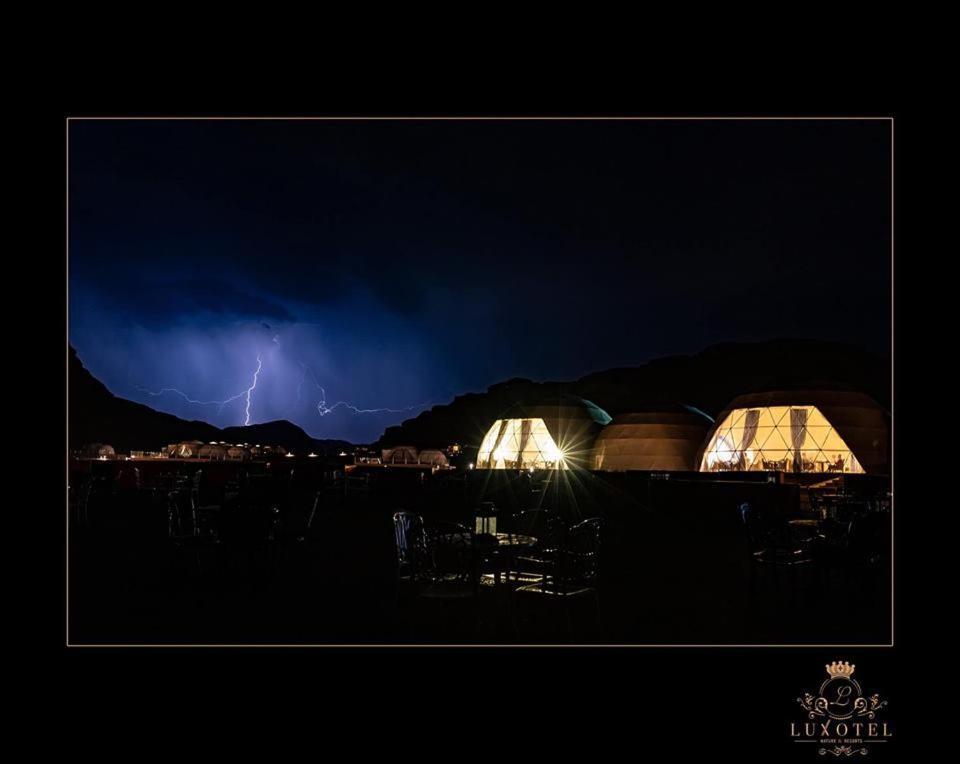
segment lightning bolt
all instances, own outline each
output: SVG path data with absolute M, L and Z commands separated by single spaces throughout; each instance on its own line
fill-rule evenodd
M 210 401 L 204 401 L 190 398 L 187 394 L 176 388 L 162 388 L 156 392 L 140 386 L 135 386 L 138 391 L 145 393 L 151 396 L 159 396 L 168 393 L 173 393 L 180 396 L 189 403 L 197 405 L 217 405 L 220 410 L 229 403 L 242 397 L 246 392 L 242 392 L 223 401 L 212 400 Z
M 333 413 L 337 408 L 344 407 L 358 414 L 385 413 L 401 413 L 414 410 L 429 405 L 429 403 L 417 404 L 403 408 L 397 409 L 384 407 L 378 408 L 362 409 L 344 401 L 339 401 L 330 406 L 326 405 L 325 392 L 321 386 L 322 398 L 317 404 L 317 409 L 321 417 Z
M 245 392 L 246 397 L 245 416 L 244 426 L 248 426 L 250 423 L 250 413 L 251 395 L 256 386 L 259 374 L 262 368 L 262 362 L 259 353 L 257 356 L 257 368 L 254 374 L 253 381 L 250 387 Z
M 343 400 L 328 405 L 325 388 L 318 381 L 312 368 L 300 361 L 302 372 L 297 385 L 296 400 L 298 405 L 302 397 L 302 388 L 308 372 L 320 394 L 320 398 L 315 407 L 322 418 L 342 408 L 358 414 L 403 413 L 425 408 L 430 405 L 430 401 L 401 408 L 378 407 L 374 408 L 362 408 Z M 217 406 L 219 414 L 225 406 L 240 399 L 245 399 L 243 426 L 249 426 L 251 422 L 251 408 L 253 393 L 256 388 L 263 365 L 259 352 L 256 357 L 257 363 L 250 386 L 241 392 L 224 400 L 202 400 L 193 398 L 177 388 L 167 387 L 155 391 L 139 386 L 135 386 L 137 390 L 154 397 L 170 393 L 178 395 L 190 404 L 205 406 Z M 279 335 L 275 335 L 272 341 L 279 346 Z
M 364 409 L 345 401 L 339 401 L 331 405 L 327 405 L 325 388 L 318 381 L 312 368 L 300 361 L 302 372 L 297 388 L 297 401 L 301 399 L 301 389 L 308 371 L 316 387 L 320 392 L 320 399 L 315 406 L 321 418 L 330 414 L 339 408 L 345 408 L 357 414 L 396 413 L 402 413 L 429 406 L 430 402 L 419 404 L 397 409 L 383 407 Z
M 250 415 L 251 394 L 256 387 L 259 374 L 262 368 L 261 357 L 257 354 L 257 368 L 254 373 L 253 382 L 249 388 L 224 400 L 204 400 L 194 399 L 182 391 L 176 388 L 166 387 L 155 391 L 135 384 L 137 390 L 151 396 L 155 397 L 170 393 L 178 395 L 190 404 L 199 405 L 217 405 L 219 414 L 226 405 L 242 398 L 246 398 L 244 426 L 249 425 Z
M 318 412 L 321 417 L 331 414 L 340 407 L 345 408 L 357 414 L 396 413 L 402 413 L 429 406 L 428 402 L 397 409 L 384 407 L 363 409 L 345 401 L 339 401 L 331 405 L 327 405 L 325 388 L 317 380 L 313 370 L 301 363 L 305 373 L 309 369 L 315 385 L 319 389 L 321 397 L 316 406 Z M 299 397 L 299 385 L 298 386 L 298 399 Z M 302 386 L 303 377 L 300 382 Z

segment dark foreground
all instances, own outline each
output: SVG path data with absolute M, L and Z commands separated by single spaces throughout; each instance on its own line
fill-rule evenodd
M 69 637 L 72 644 L 416 644 L 439 643 L 520 644 L 555 643 L 674 644 L 882 644 L 890 641 L 890 518 L 882 482 L 855 481 L 809 492 L 752 475 L 749 480 L 708 480 L 704 476 L 570 473 L 531 476 L 514 473 L 424 473 L 414 470 L 371 471 L 370 478 L 290 465 L 257 476 L 243 468 L 173 462 L 148 477 L 117 464 L 81 464 L 71 479 L 69 567 Z M 602 518 L 599 575 L 589 596 L 565 598 L 517 592 L 517 584 L 479 585 L 466 597 L 424 597 L 424 587 L 399 580 L 393 514 L 404 508 L 427 519 L 472 524 L 472 511 L 482 499 L 497 503 L 499 528 L 544 537 L 550 518 L 562 518 L 568 525 L 589 517 Z M 757 560 L 757 537 L 744 525 L 743 503 L 777 525 L 794 520 L 801 533 L 816 533 L 820 542 L 810 562 L 797 566 Z M 541 509 L 510 520 L 519 510 Z

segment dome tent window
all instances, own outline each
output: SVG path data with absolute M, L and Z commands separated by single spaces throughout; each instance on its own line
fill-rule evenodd
M 607 413 L 589 401 L 570 395 L 559 395 L 530 404 L 515 404 L 491 425 L 481 443 L 476 462 L 476 469 L 565 469 L 587 466 L 593 442 L 603 426 L 612 420 Z
M 719 417 L 700 460 L 700 471 L 763 471 L 885 474 L 889 466 L 889 415 L 869 396 L 854 391 L 831 389 L 780 390 L 738 396 Z
M 477 462 L 478 469 L 549 469 L 566 467 L 564 454 L 552 438 L 543 419 L 519 419 L 497 420 L 487 433 L 480 447 Z

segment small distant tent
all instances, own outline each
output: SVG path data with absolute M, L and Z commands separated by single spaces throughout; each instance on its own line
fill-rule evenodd
M 425 449 L 419 453 L 419 464 L 430 465 L 440 467 L 444 467 L 449 466 L 449 462 L 445 454 L 441 450 Z
M 700 459 L 700 471 L 761 471 L 851 473 L 886 473 L 889 468 L 889 430 L 888 415 L 870 396 L 854 391 L 828 389 L 781 389 L 736 397 L 721 414 Z
M 226 451 L 226 458 L 232 460 L 247 460 L 250 456 L 250 452 L 245 448 L 237 446 L 231 446 Z
M 710 417 L 696 408 L 679 404 L 654 404 L 630 413 L 618 415 L 601 431 L 594 444 L 591 469 L 607 471 L 696 471 L 698 467 L 698 454 L 713 424 Z
M 419 455 L 417 449 L 412 446 L 398 446 L 388 449 L 382 449 L 383 464 L 417 464 L 419 461 Z
M 198 449 L 197 456 L 199 458 L 214 460 L 224 460 L 227 456 L 227 449 L 222 445 L 210 443 L 202 446 Z
M 116 456 L 114 448 L 108 444 L 94 443 L 88 445 L 84 450 L 85 455 L 91 458 L 104 458 L 111 459 Z
M 518 403 L 508 409 L 489 428 L 479 448 L 476 464 L 477 469 L 563 469 L 588 466 L 594 441 L 601 429 L 611 421 L 611 416 L 590 401 L 566 394 L 540 399 L 531 403 Z
M 189 458 L 197 456 L 200 449 L 205 444 L 201 441 L 184 441 L 177 444 L 175 456 L 179 458 Z

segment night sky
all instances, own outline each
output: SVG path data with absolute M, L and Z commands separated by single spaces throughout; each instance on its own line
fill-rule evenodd
M 367 442 L 424 408 L 509 378 L 564 379 L 666 355 L 696 352 L 715 342 L 800 337 L 847 341 L 876 352 L 890 352 L 890 127 L 888 122 L 204 122 L 73 122 L 69 135 L 70 339 L 87 368 L 116 394 L 183 417 L 227 426 L 246 422 L 245 396 L 261 358 L 248 421 L 290 419 L 312 435 Z

